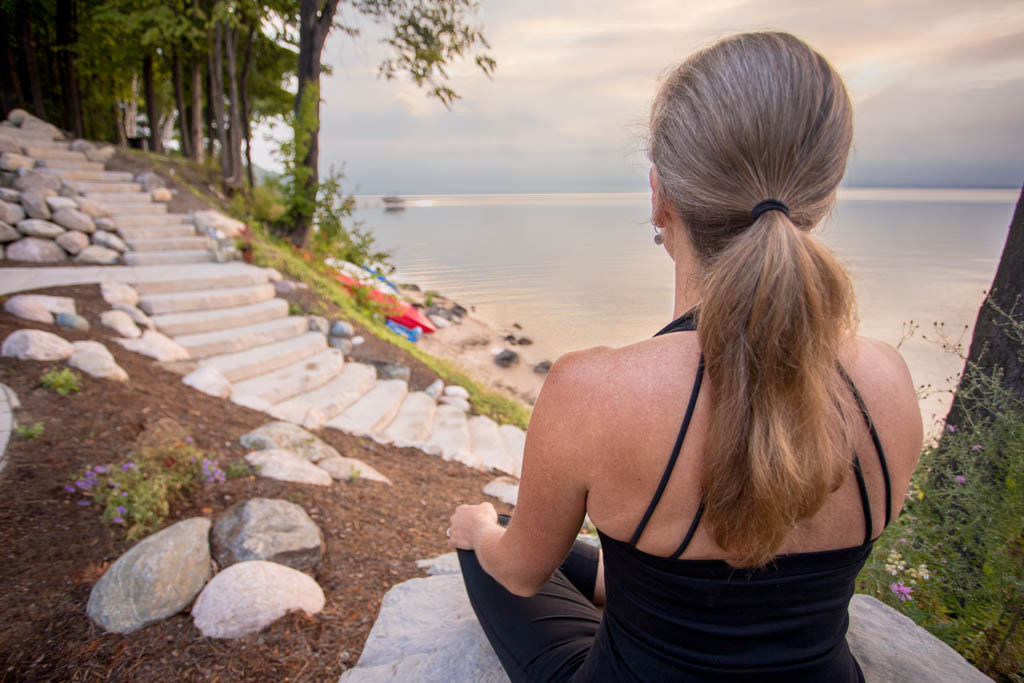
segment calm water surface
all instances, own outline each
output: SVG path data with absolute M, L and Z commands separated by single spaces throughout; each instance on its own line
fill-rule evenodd
M 356 215 L 384 247 L 393 250 L 399 278 L 451 296 L 503 331 L 517 321 L 538 344 L 527 351 L 534 360 L 596 345 L 621 346 L 649 336 L 672 318 L 672 264 L 663 249 L 654 246 L 647 193 L 608 194 L 408 196 L 405 210 L 386 213 L 379 197 L 359 196 Z M 857 292 L 862 333 L 898 345 L 912 321 L 920 330 L 900 347 L 917 384 L 945 388 L 962 363 L 931 342 L 934 324 L 941 322 L 954 340 L 960 338 L 965 325 L 972 325 L 985 289 L 990 285 L 1007 232 L 1017 192 L 997 190 L 908 190 L 856 188 L 842 192 L 835 212 L 819 233 L 853 274 Z M 941 408 L 942 396 L 933 396 L 922 403 L 926 415 Z

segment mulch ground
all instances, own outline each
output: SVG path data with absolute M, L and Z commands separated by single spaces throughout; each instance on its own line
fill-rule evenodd
M 44 435 L 33 441 L 12 435 L 7 464 L 0 477 L 0 681 L 329 681 L 356 663 L 384 595 L 391 586 L 421 574 L 414 561 L 447 552 L 444 530 L 454 504 L 482 501 L 481 488 L 493 477 L 410 449 L 397 449 L 325 429 L 320 436 L 344 455 L 359 458 L 391 478 L 392 487 L 360 479 L 323 488 L 249 477 L 199 485 L 174 505 L 165 524 L 200 515 L 214 518 L 236 501 L 257 497 L 282 498 L 302 505 L 323 530 L 326 548 L 322 562 L 310 573 L 325 590 L 327 607 L 316 617 L 293 612 L 261 632 L 236 641 L 204 638 L 185 612 L 128 635 L 107 634 L 88 620 L 85 609 L 92 585 L 115 559 L 133 545 L 117 528 L 103 523 L 96 507 L 83 507 L 63 488 L 88 467 L 126 461 L 136 439 L 161 417 L 176 420 L 206 455 L 217 457 L 225 469 L 246 454 L 237 437 L 270 420 L 266 415 L 194 391 L 153 361 L 120 348 L 98 323 L 99 312 L 107 309 L 96 286 L 43 289 L 40 293 L 74 297 L 79 312 L 93 323 L 88 333 L 20 320 L 0 311 L 0 340 L 17 329 L 34 328 L 54 332 L 71 341 L 90 339 L 104 342 L 131 379 L 123 384 L 82 376 L 82 391 L 63 397 L 40 385 L 39 377 L 55 364 L 0 358 L 0 380 L 15 390 L 22 404 L 15 414 L 19 424 L 45 423 Z M 430 377 L 399 349 L 386 345 L 393 358 L 414 367 L 414 385 Z

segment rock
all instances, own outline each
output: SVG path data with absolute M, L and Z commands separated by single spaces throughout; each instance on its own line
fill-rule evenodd
M 112 222 L 110 226 L 101 228 L 97 221 L 102 218 L 110 218 L 111 214 L 110 210 L 105 206 L 93 200 L 87 199 L 82 199 L 78 201 L 78 208 L 80 212 L 93 219 L 94 225 L 97 229 L 105 229 L 111 231 L 116 229 Z
M 10 153 L 19 154 L 23 153 L 22 147 L 16 143 L 6 138 L 0 138 L 0 154 L 5 153 Z
M 377 375 L 379 379 L 397 379 L 409 381 L 411 377 L 411 371 L 408 366 L 403 364 L 380 361 L 370 361 L 369 363 L 375 367 L 377 371 Z
M 111 232 L 98 230 L 91 235 L 93 243 L 106 248 L 120 252 L 124 252 L 128 251 L 128 247 L 118 236 Z
M 315 463 L 325 458 L 332 457 L 340 457 L 340 453 L 317 437 L 301 427 L 288 422 L 276 421 L 265 424 L 258 428 L 241 436 L 239 441 L 247 448 L 255 450 L 285 449 L 303 457 L 308 461 Z
M 23 220 L 26 215 L 24 210 L 20 205 L 4 200 L 0 200 L 0 221 L 9 225 L 13 225 Z
M 321 316 L 312 315 L 307 317 L 308 319 L 308 327 L 309 331 L 318 332 L 327 336 L 329 329 L 329 325 L 327 319 Z
M 250 465 L 259 468 L 259 474 L 265 477 L 285 481 L 323 486 L 331 486 L 332 479 L 329 473 L 313 464 L 307 459 L 290 451 L 278 449 L 252 451 L 244 457 Z
M 82 139 L 76 139 L 69 144 L 69 149 L 72 151 L 80 152 L 84 153 L 86 150 L 94 148 L 95 146 L 92 142 Z
M 143 327 L 151 330 L 155 330 L 155 324 L 149 316 L 135 306 L 119 303 L 117 304 L 112 304 L 112 308 L 126 313 L 135 323 Z
M 550 370 L 552 366 L 552 362 L 547 360 L 542 361 L 534 366 L 533 371 L 538 374 L 547 374 Z
M 317 466 L 328 472 L 333 479 L 345 481 L 352 479 L 365 479 L 382 483 L 391 484 L 389 479 L 374 468 L 357 459 L 338 456 L 332 456 L 318 461 Z
M 16 178 L 12 184 L 13 188 L 21 192 L 30 192 L 44 190 L 51 190 L 54 192 L 60 191 L 62 184 L 58 176 L 50 173 L 45 173 L 33 170 L 20 175 Z
M 460 574 L 461 570 L 456 552 L 451 552 L 433 558 L 416 561 L 417 567 L 426 571 L 429 575 L 433 576 L 445 574 Z
M 464 412 L 468 412 L 470 409 L 470 405 L 468 401 L 461 398 L 450 396 L 443 396 L 439 399 L 439 403 L 453 406 Z
M 52 240 L 33 237 L 26 237 L 18 241 L 9 244 L 6 248 L 6 256 L 7 260 L 40 263 L 47 263 L 62 262 L 67 260 L 67 253 Z
M 183 378 L 185 384 L 194 388 L 208 395 L 214 396 L 224 399 L 231 397 L 231 385 L 230 381 L 214 368 L 208 367 L 200 367 Z
M 21 239 L 22 235 L 13 227 L 6 223 L 0 222 L 0 243 L 5 243 Z
M 128 381 L 128 375 L 116 362 L 109 350 L 101 343 L 93 341 L 72 342 L 76 352 L 67 361 L 71 367 L 78 369 L 94 377 L 119 381 Z
M 91 233 L 95 231 L 95 225 L 90 217 L 79 209 L 63 208 L 53 213 L 52 220 L 66 229 L 75 230 L 87 233 Z
M 198 231 L 209 234 L 219 231 L 223 233 L 226 238 L 233 238 L 237 237 L 245 231 L 246 225 L 242 222 L 224 215 L 214 210 L 206 210 L 204 211 L 197 211 L 192 214 L 193 221 Z
M 88 331 L 90 326 L 88 320 L 83 316 L 73 313 L 59 313 L 55 315 L 55 323 L 59 326 L 67 327 L 81 331 Z
M 116 153 L 116 149 L 112 146 L 107 146 L 96 149 L 87 149 L 84 153 L 87 159 L 92 162 L 106 164 Z
M 135 306 L 139 300 L 139 294 L 133 287 L 125 283 L 117 282 L 102 282 L 100 286 L 102 298 L 110 305 L 123 304 L 129 306 Z
M 148 329 L 138 339 L 118 339 L 114 340 L 125 348 L 134 352 L 151 357 L 162 362 L 185 360 L 190 358 L 188 351 L 168 337 L 152 329 Z
M 365 341 L 364 337 L 360 335 L 357 335 L 351 339 L 351 343 L 355 346 L 363 344 Z
M 22 168 L 32 169 L 36 162 L 30 157 L 20 154 L 12 152 L 4 152 L 0 158 L 0 168 L 9 171 L 16 171 Z
M 414 578 L 392 587 L 384 596 L 378 617 L 364 646 L 357 666 L 343 673 L 338 683 L 379 683 L 385 681 L 416 681 L 422 683 L 450 683 L 456 681 L 473 681 L 477 683 L 505 683 L 509 680 L 479 624 L 466 594 L 460 573 L 447 573 L 425 578 Z
M 972 666 L 957 652 L 924 629 L 918 626 L 908 617 L 870 596 L 858 594 L 851 600 L 849 610 L 850 622 L 847 641 L 867 681 L 883 683 L 900 683 L 906 681 L 956 681 L 960 683 L 990 683 L 990 679 Z
M 173 198 L 173 193 L 169 189 L 161 187 L 162 188 L 156 188 L 151 191 L 151 197 L 154 202 L 170 202 Z
M 346 338 L 331 336 L 333 337 L 328 337 L 328 345 L 341 351 L 344 356 L 347 356 L 351 354 L 353 347 L 351 340 Z
M 355 335 L 355 330 L 352 324 L 344 320 L 336 320 L 331 327 L 329 336 L 350 339 Z
M 49 199 L 54 199 L 54 197 L 45 197 L 38 193 L 34 192 L 26 192 L 21 194 L 20 199 L 21 205 L 28 217 L 34 219 L 40 219 L 47 220 L 51 218 L 51 210 L 47 201 Z
M 76 313 L 74 300 L 68 297 L 58 297 L 43 295 L 20 294 L 7 299 L 4 304 L 4 310 L 12 315 L 21 318 L 50 324 L 54 322 L 53 316 L 60 313 Z
M 27 329 L 13 332 L 4 341 L 0 350 L 0 354 L 4 357 L 12 357 L 22 360 L 37 360 L 44 361 L 63 360 L 69 358 L 75 350 L 71 343 L 56 335 L 45 331 Z
M 240 562 L 255 560 L 265 560 L 301 570 L 315 567 L 322 558 L 324 546 L 323 536 L 320 529 L 301 506 L 284 500 L 256 498 L 237 503 L 228 508 L 214 525 L 211 540 L 214 557 L 221 569 Z
M 444 384 L 441 379 L 437 379 L 423 391 L 423 392 L 435 400 L 439 398 L 444 388 Z
M 91 245 L 81 251 L 74 259 L 75 262 L 99 265 L 112 265 L 118 263 L 120 256 L 119 252 L 97 245 Z
M 65 232 L 64 228 L 56 224 L 46 220 L 34 218 L 30 218 L 21 221 L 17 223 L 17 228 L 22 234 L 27 236 L 44 238 L 52 240 Z
M 269 267 L 265 267 L 261 270 L 266 274 L 268 281 L 272 282 L 276 282 L 281 281 L 283 277 L 280 272 L 273 268 Z
M 534 343 L 532 339 L 524 336 L 519 338 L 516 342 L 517 345 L 531 345 Z
M 431 314 L 426 317 L 439 329 L 442 329 L 452 325 L 452 322 L 445 318 L 439 315 Z
M 25 119 L 20 126 L 22 130 L 39 137 L 44 137 L 49 140 L 63 140 L 65 135 L 55 126 L 35 117 Z
M 469 393 L 467 389 L 458 385 L 450 385 L 445 387 L 443 392 L 445 396 L 453 397 L 468 400 L 469 398 Z
M 245 393 L 231 392 L 230 401 L 236 404 L 261 412 L 268 412 L 273 408 L 273 404 L 255 394 L 249 393 Z
M 164 188 L 167 184 L 166 180 L 158 174 L 152 171 L 147 171 L 136 175 L 135 182 L 140 184 L 145 192 L 151 192 L 157 188 Z
M 27 118 L 31 116 L 28 112 L 20 108 L 15 108 L 8 113 L 7 120 L 16 126 L 20 126 Z
M 4 187 L 0 187 L 0 200 L 10 203 L 18 204 L 20 201 L 20 192 L 11 188 Z M 0 143 L 4 142 L 2 138 L 0 138 Z
M 319 585 L 306 574 L 277 563 L 262 561 L 248 561 L 232 565 L 215 576 L 199 595 L 192 610 L 194 624 L 204 636 L 218 638 L 240 638 L 259 631 L 290 611 L 301 610 L 310 615 L 320 613 L 325 603 L 325 596 Z
M 192 518 L 177 523 L 144 539 L 116 560 L 93 587 L 89 598 L 87 610 L 90 617 L 106 631 L 117 633 L 130 632 L 175 614 L 185 608 L 201 590 L 211 574 L 211 562 L 208 539 L 211 522 L 206 518 Z
M 94 224 L 97 230 L 103 230 L 109 232 L 116 232 L 117 230 L 116 222 L 112 218 L 98 217 L 94 217 Z
M 75 209 L 78 208 L 78 203 L 74 200 L 68 197 L 50 196 L 45 198 L 45 202 L 51 211 L 58 211 L 65 208 Z M 24 196 L 22 196 L 22 202 L 24 205 Z
M 515 352 L 507 349 L 503 350 L 494 357 L 494 362 L 500 367 L 508 368 L 519 364 L 519 355 Z
M 68 253 L 72 255 L 76 255 L 89 246 L 89 238 L 83 233 L 76 231 L 67 231 L 55 238 L 55 242 Z
M 484 494 L 498 499 L 510 505 L 516 506 L 519 486 L 519 482 L 515 478 L 507 476 L 500 476 L 487 484 L 483 490 Z
M 122 337 L 129 339 L 135 339 L 141 337 L 141 332 L 128 314 L 122 311 L 116 310 L 102 312 L 100 316 L 100 321 L 102 325 L 113 330 Z

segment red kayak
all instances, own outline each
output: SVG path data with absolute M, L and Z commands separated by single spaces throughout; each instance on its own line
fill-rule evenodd
M 436 333 L 436 327 L 425 315 L 413 306 L 390 294 L 371 288 L 369 292 L 369 298 L 381 306 L 388 320 L 391 320 L 410 329 L 420 327 L 424 333 Z M 370 288 L 347 275 L 336 271 L 332 276 L 347 289 L 350 293 L 358 287 Z

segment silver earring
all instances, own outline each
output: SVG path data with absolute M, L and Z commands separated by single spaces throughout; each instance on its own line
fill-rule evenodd
M 652 219 L 651 224 L 655 231 L 654 242 L 656 245 L 660 246 L 664 243 L 664 239 L 660 231 L 660 227 Z

